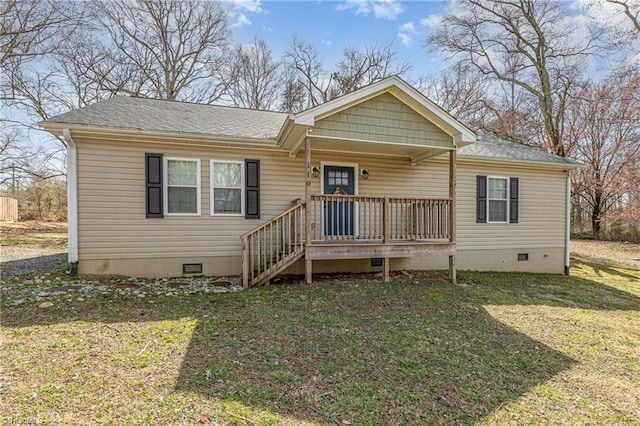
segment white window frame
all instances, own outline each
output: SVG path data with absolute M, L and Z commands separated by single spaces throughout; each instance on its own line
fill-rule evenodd
M 243 161 L 223 159 L 210 159 L 210 216 L 229 217 L 243 217 L 245 214 L 245 162 Z M 241 209 L 240 213 L 215 213 L 214 194 L 215 187 L 214 170 L 214 163 L 231 163 L 240 164 L 240 169 L 241 177 L 240 181 L 241 201 Z M 236 188 L 226 188 L 229 189 L 238 189 Z M 217 187 L 223 189 L 226 187 Z
M 201 160 L 198 158 L 176 157 L 171 157 L 163 156 L 163 208 L 165 216 L 201 216 Z M 196 162 L 197 168 L 196 176 L 197 180 L 197 212 L 193 213 L 169 213 L 168 204 L 169 204 L 168 195 L 168 161 L 183 161 Z
M 487 176 L 487 194 L 486 213 L 487 223 L 509 224 L 510 215 L 509 207 L 510 201 L 510 178 L 502 176 Z M 506 181 L 506 198 L 504 199 L 490 198 L 490 179 L 500 179 Z M 504 221 L 490 221 L 490 204 L 491 200 L 498 201 L 505 201 L 505 213 L 506 213 Z

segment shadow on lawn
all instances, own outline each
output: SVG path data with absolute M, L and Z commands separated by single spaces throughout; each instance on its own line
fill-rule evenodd
M 489 415 L 501 405 L 517 398 L 575 363 L 572 359 L 494 319 L 482 306 L 489 304 L 540 305 L 605 310 L 640 310 L 640 298 L 585 279 L 544 275 L 464 273 L 459 278 L 464 285 L 408 280 L 386 284 L 378 282 L 320 283 L 311 286 L 295 285 L 222 296 L 185 298 L 149 305 L 126 301 L 95 306 L 74 316 L 61 312 L 58 318 L 45 317 L 39 310 L 31 318 L 5 318 L 5 327 L 78 320 L 107 322 L 164 320 L 209 315 L 198 322 L 175 384 L 176 391 L 205 395 L 212 399 L 234 402 L 294 419 L 323 423 L 415 424 L 446 423 L 473 423 Z

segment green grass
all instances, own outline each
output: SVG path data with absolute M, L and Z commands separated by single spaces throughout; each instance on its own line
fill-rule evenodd
M 192 424 L 501 424 L 638 424 L 640 409 L 640 271 L 586 264 L 576 264 L 574 277 L 526 274 L 460 273 L 460 285 L 413 279 L 389 283 L 357 281 L 276 286 L 234 294 L 155 299 L 140 301 L 107 297 L 91 301 L 62 303 L 45 310 L 27 306 L 2 311 L 0 378 L 0 421 L 57 423 Z

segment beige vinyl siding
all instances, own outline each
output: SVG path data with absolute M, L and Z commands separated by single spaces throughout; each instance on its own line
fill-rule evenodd
M 214 149 L 195 147 L 112 142 L 113 143 L 81 141 L 78 145 L 79 241 L 79 260 L 176 257 L 241 256 L 240 236 L 292 206 L 292 200 L 304 197 L 304 155 L 290 158 L 287 152 L 272 152 L 256 150 Z M 195 158 L 201 158 L 201 216 L 166 216 L 162 218 L 145 218 L 145 182 L 144 153 L 161 153 L 165 156 Z M 312 152 L 312 164 L 319 166 L 323 163 L 358 163 L 358 169 L 367 168 L 371 174 L 368 180 L 358 178 L 359 194 L 392 195 L 447 197 L 446 168 L 425 164 L 411 167 L 408 159 L 391 159 L 384 157 L 363 156 Z M 255 220 L 229 216 L 210 216 L 210 160 L 233 160 L 260 159 L 261 189 L 261 220 Z M 312 179 L 311 191 L 319 194 L 321 177 Z
M 392 143 L 447 147 L 453 147 L 453 139 L 439 128 L 424 117 L 389 93 L 385 93 L 374 98 L 317 121 L 313 130 L 313 135 L 351 139 L 378 141 Z
M 537 171 L 530 168 L 516 167 L 470 165 L 462 160 L 458 167 L 457 186 L 457 249 L 462 250 L 476 250 L 495 249 L 564 247 L 565 236 L 566 188 L 566 173 L 562 171 Z M 519 223 L 476 223 L 476 175 L 519 178 Z
M 241 235 L 291 207 L 294 199 L 304 197 L 304 154 L 292 159 L 287 152 L 199 147 L 128 142 L 95 142 L 78 140 L 79 248 L 80 272 L 85 273 L 105 273 L 153 276 L 181 275 L 181 263 L 203 263 L 206 275 L 240 274 Z M 556 272 L 562 272 L 565 223 L 565 172 L 496 165 L 492 166 L 474 165 L 462 159 L 458 165 L 457 202 L 457 243 L 460 269 L 522 270 Z M 353 163 L 357 164 L 356 175 L 365 167 L 369 172 L 369 180 L 357 177 L 358 195 L 447 198 L 448 194 L 448 163 L 439 158 L 412 167 L 408 159 L 389 157 L 312 151 L 311 164 L 319 168 L 323 165 Z M 168 216 L 164 218 L 145 218 L 145 153 L 161 153 L 166 156 L 201 158 L 201 216 Z M 255 220 L 235 216 L 210 216 L 210 159 L 242 161 L 246 159 L 260 159 L 261 219 Z M 519 224 L 476 224 L 476 175 L 519 177 Z M 395 261 L 394 266 L 405 268 L 435 267 L 447 260 L 430 258 Z M 322 175 L 311 179 L 311 193 L 320 193 Z M 518 252 L 530 252 L 529 262 L 514 262 Z M 350 262 L 335 262 L 335 270 L 343 270 Z M 367 266 L 361 260 L 357 269 Z M 321 262 L 322 271 L 330 267 Z

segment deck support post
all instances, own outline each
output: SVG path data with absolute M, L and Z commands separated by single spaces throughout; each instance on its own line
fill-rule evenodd
M 388 257 L 384 257 L 383 260 L 383 268 L 384 282 L 389 282 L 390 280 L 390 258 Z
M 311 211 L 312 207 L 310 201 L 311 171 L 311 156 L 310 139 L 307 135 L 305 138 L 305 252 L 310 244 L 312 239 L 311 224 Z M 312 284 L 312 261 L 305 254 L 305 280 L 307 284 Z
M 249 286 L 249 251 L 248 242 L 244 237 L 242 240 L 242 267 L 243 273 L 242 271 L 243 288 L 247 289 Z
M 455 148 L 454 150 L 450 151 L 449 168 L 449 198 L 451 199 L 449 215 L 449 241 L 455 244 L 456 240 L 456 169 L 457 153 Z M 455 254 L 449 257 L 449 277 L 452 283 L 456 284 L 457 280 L 456 275 L 456 269 Z

